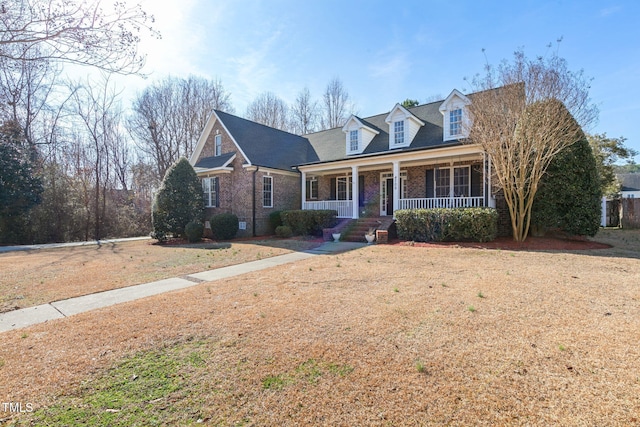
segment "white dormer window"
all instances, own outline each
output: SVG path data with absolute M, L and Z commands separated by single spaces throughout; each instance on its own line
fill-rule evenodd
M 397 104 L 391 111 L 385 119 L 385 121 L 388 125 L 388 145 L 390 150 L 410 147 L 410 146 L 421 127 L 426 124 L 400 104 Z
M 394 124 L 394 145 L 400 145 L 404 144 L 405 140 L 404 125 L 404 120 L 400 120 L 402 121 L 395 121 Z
M 347 155 L 353 155 L 362 154 L 374 137 L 380 133 L 380 131 L 372 125 L 354 115 L 352 115 L 347 121 L 342 130 L 345 134 L 345 140 L 346 144 L 345 149 Z
M 467 112 L 467 106 L 471 104 L 471 100 L 459 91 L 454 89 L 451 93 L 442 103 L 439 109 L 443 116 L 443 141 L 453 140 L 457 140 L 468 137 L 468 130 L 470 126 L 470 118 Z
M 359 134 L 358 130 L 352 130 L 349 132 L 350 150 L 352 152 L 357 152 L 359 149 Z
M 449 132 L 451 136 L 458 136 L 462 134 L 462 109 L 460 108 L 449 111 Z

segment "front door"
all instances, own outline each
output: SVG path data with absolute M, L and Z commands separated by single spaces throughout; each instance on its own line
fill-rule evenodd
M 386 181 L 386 198 L 385 215 L 393 215 L 394 208 L 393 205 L 394 196 L 393 191 L 393 178 L 388 178 L 384 181 Z
M 380 183 L 380 216 L 392 216 L 395 208 L 393 204 L 394 196 L 394 182 L 392 173 L 382 173 Z M 404 198 L 407 175 L 406 171 L 401 171 L 400 176 L 400 191 L 399 198 Z

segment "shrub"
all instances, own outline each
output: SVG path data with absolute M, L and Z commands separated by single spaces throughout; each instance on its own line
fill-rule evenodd
M 601 216 L 601 187 L 595 158 L 587 140 L 585 137 L 562 151 L 553 159 L 541 181 L 535 197 L 532 209 L 532 227 L 536 229 L 557 228 L 573 235 L 585 235 L 594 236 L 599 229 Z
M 239 221 L 237 216 L 233 214 L 227 213 L 223 213 L 215 215 L 210 219 L 210 223 L 212 231 L 214 235 L 217 239 L 223 240 L 227 240 L 231 239 L 235 237 L 239 229 Z
M 276 227 L 275 232 L 275 234 L 279 237 L 286 238 L 290 237 L 294 234 L 293 233 L 290 227 L 281 225 L 281 226 Z
M 195 171 L 186 158 L 182 157 L 167 171 L 160 188 L 154 199 L 152 211 L 153 237 L 159 240 L 166 239 L 167 234 L 171 233 L 175 236 L 182 236 L 187 223 L 195 220 L 199 221 L 203 219 L 204 211 L 204 206 L 201 183 L 197 176 Z
M 272 233 L 280 226 L 282 225 L 281 211 L 275 211 L 269 214 L 269 219 L 270 229 Z
M 281 216 L 283 225 L 290 227 L 293 233 L 297 235 L 322 235 L 322 228 L 328 228 L 333 227 L 336 223 L 337 212 L 333 210 L 291 210 L 289 211 L 282 211 L 280 215 Z
M 200 241 L 202 238 L 204 230 L 204 225 L 199 221 L 190 221 L 185 227 L 184 233 L 189 242 L 194 243 Z
M 476 241 L 483 242 L 495 239 L 497 232 L 497 223 L 498 217 L 496 209 L 482 208 L 461 208 L 459 209 L 430 209 L 398 210 L 394 212 L 397 220 L 396 224 L 399 237 L 404 240 L 423 241 Z

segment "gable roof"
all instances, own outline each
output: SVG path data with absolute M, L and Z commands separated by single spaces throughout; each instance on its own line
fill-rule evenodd
M 381 131 L 382 130 L 363 119 L 357 116 L 352 114 L 345 124 L 342 128 L 342 132 L 346 131 L 347 127 L 351 121 L 355 121 L 357 123 L 361 126 L 368 128 L 371 132 L 377 134 L 381 132 Z
M 194 165 L 194 168 L 208 169 L 212 169 L 225 167 L 236 157 L 236 152 L 229 152 L 231 153 L 226 153 L 219 156 L 215 156 L 203 158 Z
M 293 166 L 303 163 L 317 161 L 318 159 L 307 139 L 290 133 L 273 128 L 217 110 L 215 112 L 246 157 L 248 162 L 253 165 L 290 171 Z
M 443 117 L 439 109 L 443 101 L 439 101 L 407 109 L 413 116 L 425 123 L 418 131 L 410 146 L 405 148 L 389 150 L 389 126 L 386 122 L 389 112 L 365 118 L 359 120 L 380 131 L 369 144 L 362 154 L 365 155 L 382 154 L 401 151 L 432 148 L 462 143 L 457 140 L 443 141 Z M 344 134 L 341 127 L 305 135 L 317 154 L 319 162 L 339 160 L 354 157 L 346 155 Z

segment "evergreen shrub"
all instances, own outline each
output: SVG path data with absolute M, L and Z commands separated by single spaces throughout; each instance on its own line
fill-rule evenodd
M 211 229 L 216 239 L 223 240 L 227 240 L 231 239 L 235 237 L 239 229 L 239 221 L 237 216 L 233 214 L 229 213 L 223 213 L 212 216 L 210 220 Z
M 496 209 L 486 208 L 459 208 L 455 209 L 423 209 L 395 210 L 397 232 L 400 239 L 425 242 L 432 241 L 473 241 L 484 242 L 494 240 L 497 235 L 497 227 L 498 215 Z
M 324 228 L 332 228 L 337 222 L 337 212 L 334 210 L 291 210 L 287 211 L 282 211 L 280 215 L 281 216 L 283 225 L 290 227 L 294 235 L 321 235 Z

